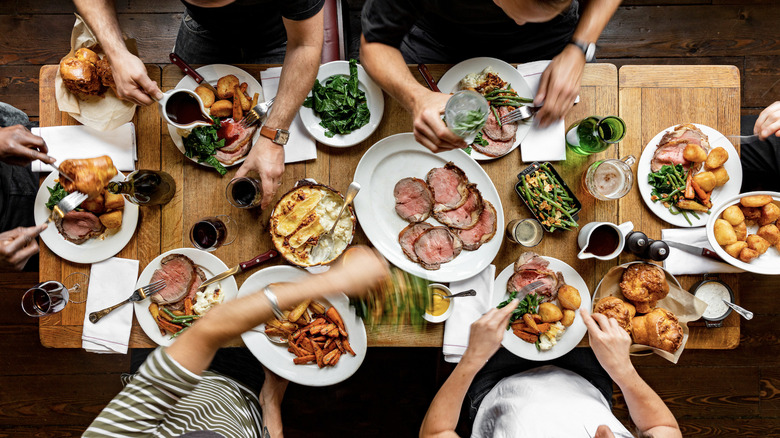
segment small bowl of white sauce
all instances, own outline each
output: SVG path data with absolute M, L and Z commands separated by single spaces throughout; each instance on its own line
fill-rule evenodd
M 707 308 L 703 314 L 702 317 L 707 327 L 722 327 L 722 321 L 731 314 L 732 309 L 726 305 L 723 300 L 734 303 L 734 295 L 732 290 L 728 285 L 721 281 L 716 279 L 705 279 L 694 285 L 691 292 L 699 299 L 707 303 Z

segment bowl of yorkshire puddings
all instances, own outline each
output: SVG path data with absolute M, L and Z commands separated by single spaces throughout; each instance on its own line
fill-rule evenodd
M 706 227 L 708 241 L 718 255 L 731 265 L 754 273 L 770 275 L 780 275 L 780 192 L 751 192 L 738 195 L 727 200 L 713 209 Z

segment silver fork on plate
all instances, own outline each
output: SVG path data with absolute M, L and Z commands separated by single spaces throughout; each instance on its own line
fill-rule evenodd
M 503 124 L 511 123 L 528 119 L 534 116 L 542 106 L 529 106 L 523 105 L 509 112 L 501 117 L 499 121 Z
M 134 302 L 143 300 L 152 295 L 157 293 L 166 287 L 166 283 L 165 280 L 159 280 L 142 287 L 134 291 L 132 295 L 126 300 L 99 311 L 93 312 L 89 314 L 89 321 L 96 324 L 100 319 L 116 309 L 130 302 Z
M 87 199 L 87 195 L 77 191 L 69 194 L 55 205 L 49 217 L 46 222 L 52 222 L 64 218 L 65 215 L 77 207 Z
M 267 101 L 256 105 L 251 109 L 248 112 L 244 118 L 239 123 L 244 127 L 248 127 L 252 125 L 258 121 L 266 117 L 272 106 L 275 99 L 275 97 Z

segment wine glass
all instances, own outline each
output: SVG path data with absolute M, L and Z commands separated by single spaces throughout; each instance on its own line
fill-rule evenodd
M 448 100 L 445 107 L 445 120 L 448 128 L 458 136 L 463 138 L 467 144 L 471 144 L 475 139 L 477 134 L 483 127 L 487 121 L 489 109 L 489 105 L 486 99 L 480 94 L 474 91 L 468 90 L 462 90 L 453 94 Z
M 231 204 L 236 207 L 245 209 L 252 208 L 259 206 L 262 202 L 263 192 L 261 182 L 256 179 L 247 177 L 233 178 L 228 184 L 226 188 L 226 197 Z
M 219 215 L 217 216 L 204 218 L 197 222 L 191 227 L 190 234 L 191 243 L 197 248 L 206 251 L 213 251 L 222 246 L 230 245 L 235 240 L 236 234 L 236 221 L 227 215 Z
M 75 272 L 70 274 L 63 279 L 62 283 L 68 291 L 69 295 L 68 302 L 75 304 L 79 304 L 87 302 L 88 283 L 89 277 L 86 273 L 79 272 Z
M 69 296 L 69 290 L 60 282 L 52 280 L 37 284 L 24 293 L 22 299 L 22 310 L 28 315 L 34 317 L 39 317 L 53 314 L 62 310 L 68 302 Z

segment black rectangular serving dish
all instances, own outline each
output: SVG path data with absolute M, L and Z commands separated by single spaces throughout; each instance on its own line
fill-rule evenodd
M 526 175 L 534 173 L 541 168 L 541 164 L 538 162 L 534 162 L 524 169 L 517 175 L 518 181 L 515 186 L 515 192 L 520 198 L 537 221 L 539 221 L 545 231 L 550 232 L 556 231 L 547 226 L 542 223 L 543 218 L 540 218 L 535 210 L 530 206 L 525 198 L 522 194 L 522 179 Z M 547 166 L 566 192 L 572 198 L 575 210 L 571 217 L 577 222 L 578 220 L 578 212 L 582 209 L 582 205 L 576 196 L 554 167 L 550 162 L 546 162 Z

